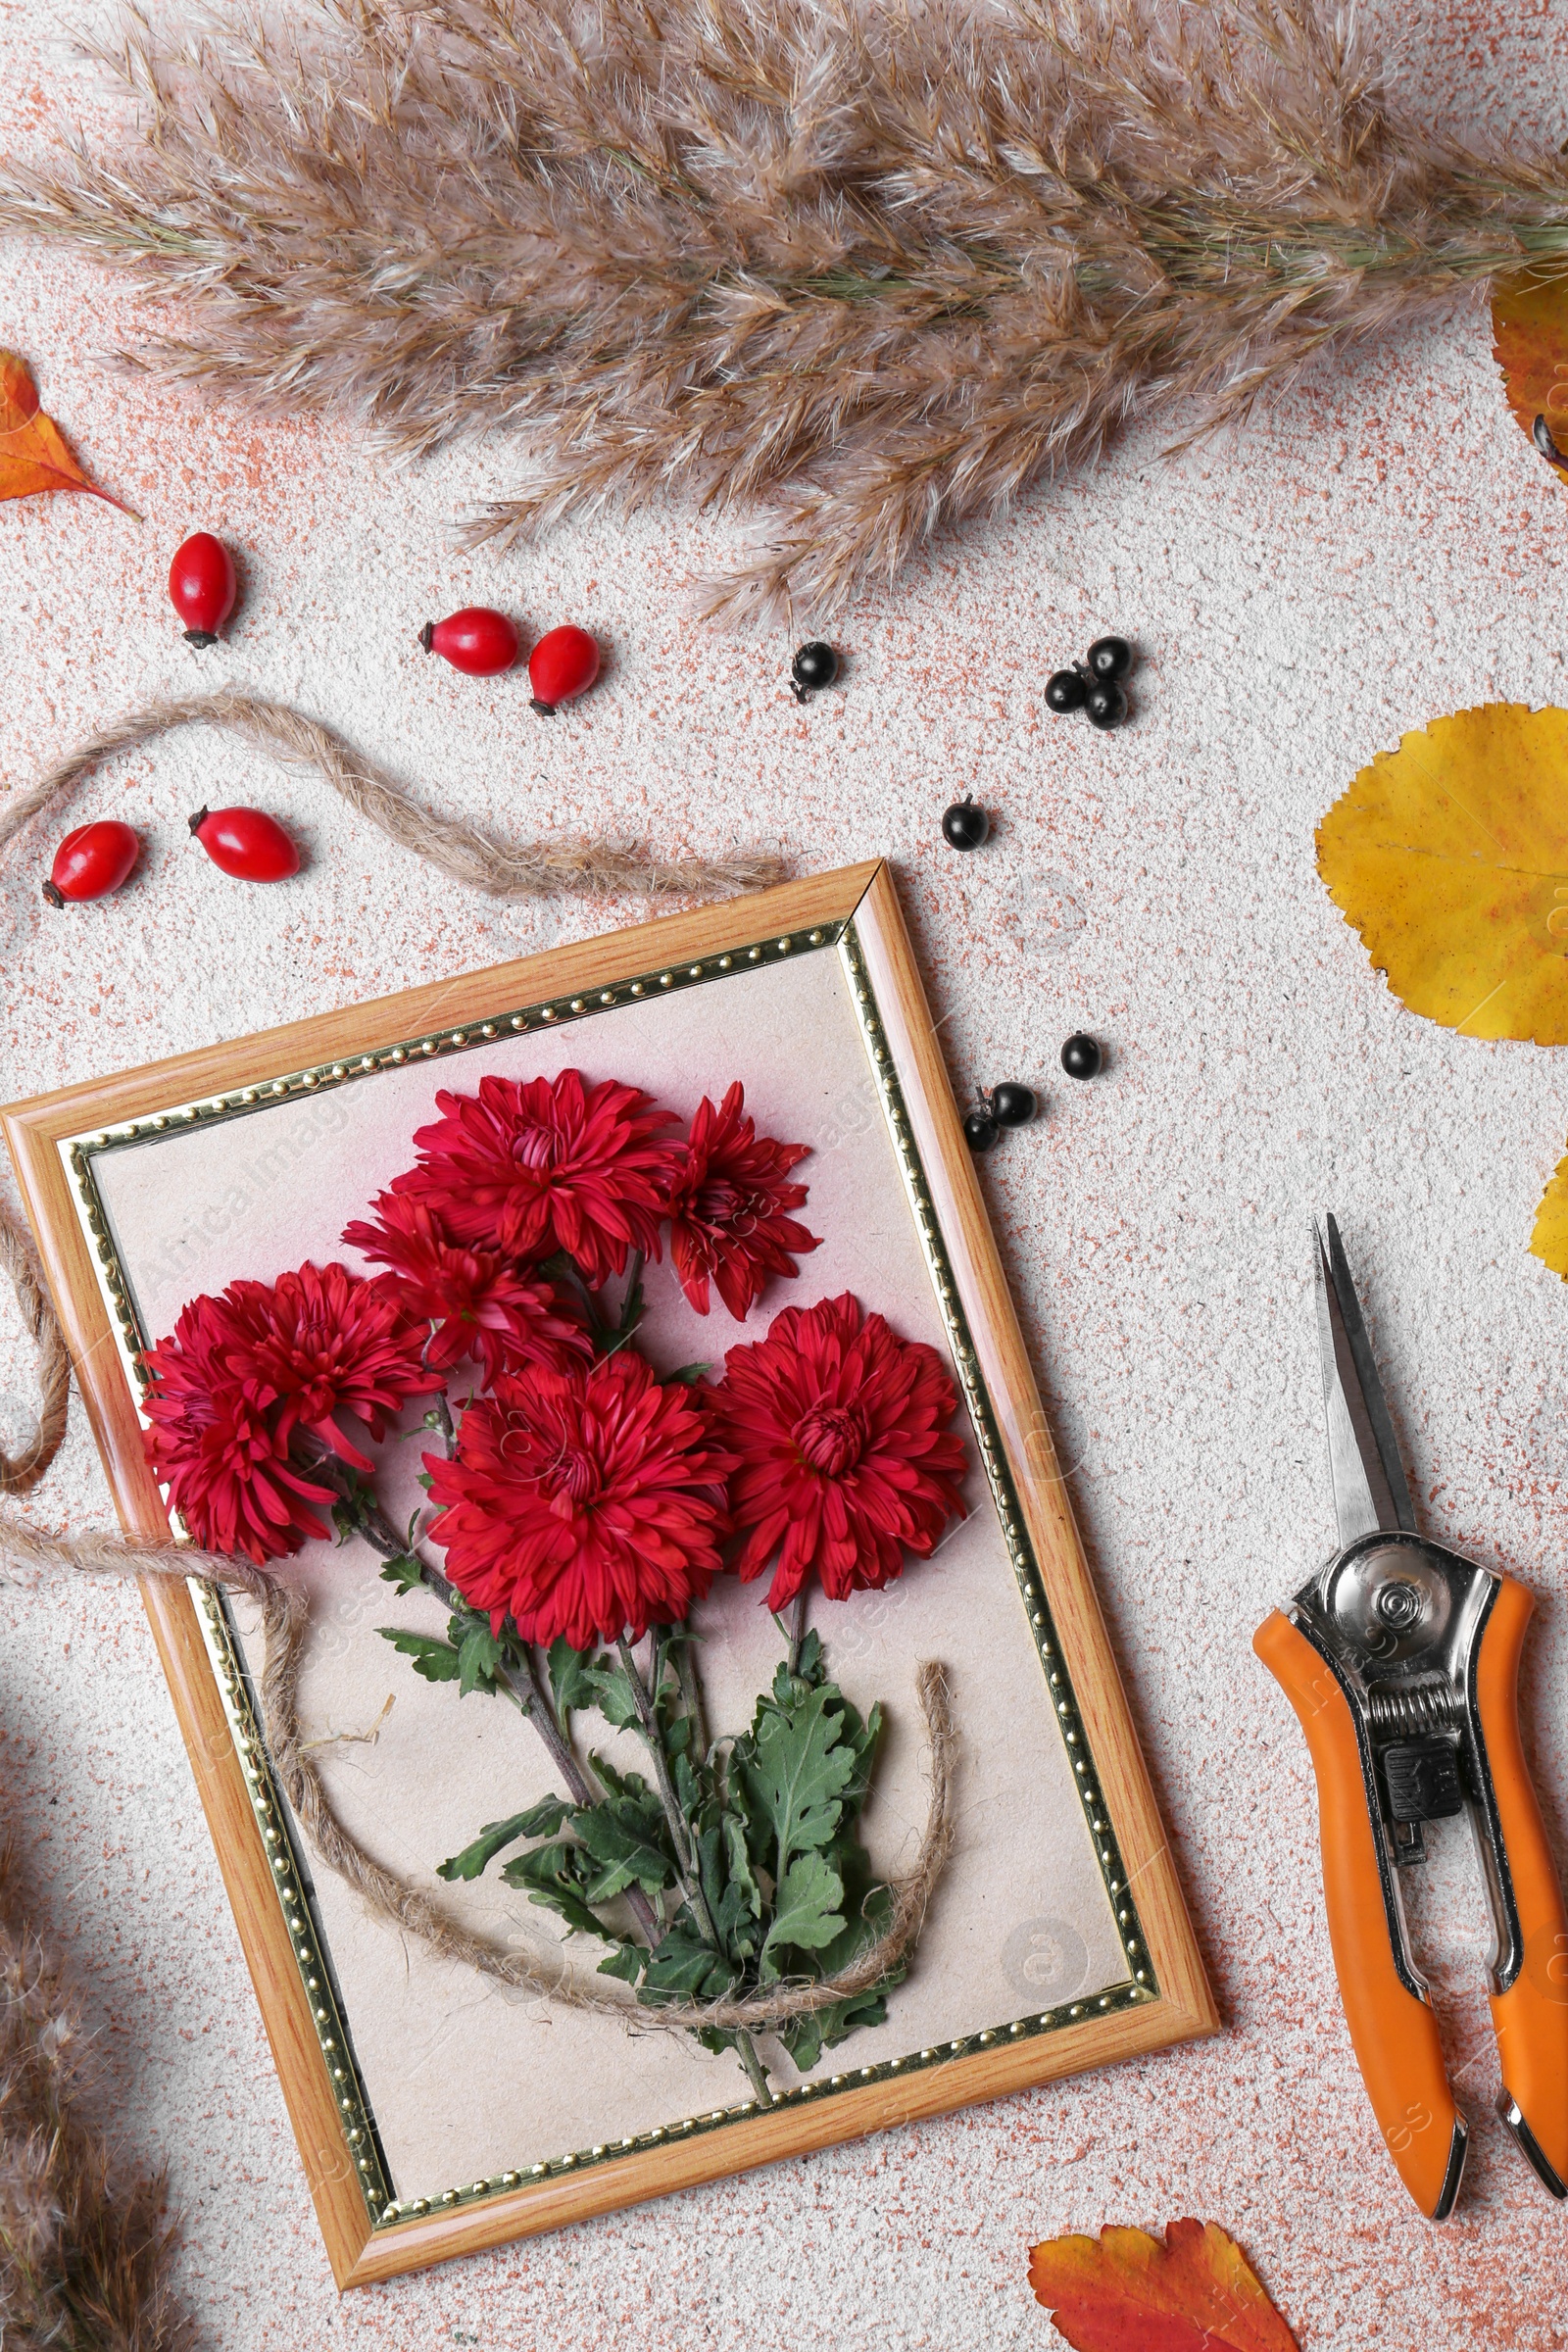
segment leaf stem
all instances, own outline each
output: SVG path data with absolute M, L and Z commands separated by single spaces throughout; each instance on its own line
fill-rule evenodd
M 644 1740 L 650 1754 L 672 1841 L 684 1892 L 705 1942 L 722 1958 L 722 1950 L 700 1877 L 700 1867 L 668 1767 L 653 1702 L 629 1642 L 623 1634 L 617 1638 L 617 1649 L 631 1689 Z M 736 2033 L 736 2046 L 744 2068 L 760 2103 L 771 2105 L 771 2092 L 750 2033 L 743 2028 Z M 657 1632 L 654 1643 L 655 1661 L 660 1654 Z
M 764 2070 L 758 2055 L 753 2037 L 747 2029 L 739 2029 L 736 2034 L 736 2047 L 744 2069 L 760 2103 L 768 2106 L 772 2104 L 772 2092 Z
M 788 1655 L 788 1671 L 792 1677 L 798 1673 L 800 1656 L 807 1627 L 808 1588 L 804 1583 L 795 1599 L 791 1613 Z
M 497 1684 L 535 1727 L 578 1805 L 598 1801 L 567 1743 L 527 1644 L 512 1643 L 513 1671 L 502 1665 L 494 1670 Z M 384 1557 L 412 1558 L 419 1568 L 422 1586 L 452 1613 L 469 1607 L 457 1588 L 435 1567 L 402 1541 L 376 1503 L 368 1507 L 361 1531 L 373 1548 Z
M 642 1735 L 654 1766 L 661 1801 L 670 1832 L 685 1893 L 707 1942 L 716 1951 L 719 1947 L 716 1932 L 701 1882 L 688 1828 L 670 1774 L 651 1696 L 624 1635 L 617 1638 L 617 1648 L 632 1690 Z
M 707 1758 L 708 1748 L 702 1690 L 697 1677 L 691 1640 L 682 1628 L 682 1638 L 671 1644 L 677 1680 L 691 1720 L 694 1750 L 699 1759 Z
M 534 1727 L 577 1805 L 591 1808 L 603 1800 L 603 1792 L 590 1783 L 573 1754 L 547 1689 L 542 1682 L 530 1646 L 520 1641 L 512 1645 L 514 1671 L 497 1667 L 495 1681 Z M 386 1539 L 392 1538 L 395 1554 L 416 1560 L 424 1587 L 451 1611 L 468 1606 L 457 1589 L 423 1557 L 399 1543 L 376 1505 L 370 1517 L 381 1524 L 373 1530 L 368 1520 L 364 1532 L 376 1550 L 384 1550 Z M 662 1930 L 652 1904 L 643 1889 L 633 1885 L 622 1896 L 652 1948 L 662 1940 Z

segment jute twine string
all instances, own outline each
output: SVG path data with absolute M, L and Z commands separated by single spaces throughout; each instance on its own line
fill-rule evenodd
M 101 728 L 0 811 L 0 854 L 31 818 L 60 804 L 92 769 L 116 753 L 134 750 L 186 723 L 207 723 L 235 733 L 291 766 L 318 772 L 354 811 L 456 881 L 493 898 L 516 900 L 563 894 L 581 896 L 714 897 L 779 881 L 785 862 L 771 853 L 740 850 L 721 858 L 661 858 L 644 843 L 597 840 L 511 842 L 478 825 L 429 809 L 328 726 L 282 703 L 225 688 L 215 693 L 155 702 Z
M 13 1456 L 0 1442 L 0 1493 L 19 1495 L 27 1493 L 46 1472 L 66 1436 L 71 1370 L 64 1335 L 47 1293 L 38 1276 L 27 1242 L 6 1204 L 0 1200 L 0 1266 L 11 1283 L 28 1335 L 36 1343 L 40 1412 L 37 1430 Z
M 496 1982 L 572 2008 L 612 2015 L 625 2026 L 768 2031 L 870 1990 L 898 1969 L 911 1952 L 954 1841 L 957 1743 L 945 1668 L 930 1661 L 919 1666 L 916 1682 L 928 1741 L 930 1795 L 926 1826 L 912 1872 L 893 1883 L 888 1927 L 838 1976 L 812 1983 L 788 1983 L 737 1998 L 645 2008 L 599 1977 L 528 1949 L 500 1944 L 462 1926 L 426 1894 L 373 1859 L 341 1823 L 300 1734 L 298 1684 L 311 1614 L 307 1595 L 245 1562 L 175 1544 L 134 1544 L 100 1530 L 66 1539 L 46 1535 L 11 1511 L 0 1511 L 0 1563 L 7 1582 L 32 1587 L 81 1578 L 200 1577 L 260 1602 L 265 1640 L 265 1666 L 260 1685 L 268 1745 L 281 1786 L 317 1855 L 358 1893 L 369 1910 L 446 1960 L 464 1963 Z M 18 1219 L 0 1200 L 0 1259 L 37 1345 L 41 1404 L 38 1435 L 14 1457 L 0 1455 L 0 1490 L 19 1494 L 37 1483 L 52 1462 L 65 1434 L 71 1369 L 62 1332 Z

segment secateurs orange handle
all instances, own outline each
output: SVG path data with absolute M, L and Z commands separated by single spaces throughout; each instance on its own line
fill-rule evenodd
M 1492 2009 L 1503 2075 L 1497 2109 L 1544 2185 L 1558 2198 L 1568 2193 L 1568 1916 L 1520 1742 L 1517 1669 L 1533 1601 L 1525 1588 L 1420 1537 L 1337 1229 L 1329 1218 L 1317 1267 L 1332 1476 L 1342 1544 L 1321 1572 L 1259 1628 L 1253 1646 L 1291 1700 L 1304 1730 L 1317 1778 L 1324 1882 L 1332 1947 L 1353 2047 L 1382 2132 L 1400 2176 L 1422 2212 L 1439 2221 L 1452 2209 L 1462 2174 L 1468 2128 L 1451 2095 L 1425 1985 L 1411 1953 L 1398 1884 L 1401 1870 L 1425 1860 L 1424 1825 L 1468 1812 L 1493 1913 Z
M 1568 2182 L 1568 1917 L 1536 1794 L 1527 1772 L 1517 1718 L 1517 1680 L 1524 1634 L 1535 1603 L 1527 1590 L 1503 1577 L 1495 1605 L 1483 1633 L 1476 1681 L 1476 1700 L 1485 1751 L 1489 1755 L 1501 1845 L 1508 1862 L 1519 1941 L 1519 1966 L 1511 1983 L 1491 1994 L 1491 2009 L 1501 2061 L 1502 2086 L 1497 2108 L 1543 2178 L 1561 2197 Z
M 1455 2201 L 1468 2131 L 1449 2090 L 1435 2020 L 1423 1992 L 1412 1989 L 1401 1970 L 1386 1911 L 1383 1882 L 1351 1708 L 1320 1655 L 1281 1611 L 1275 1610 L 1254 1636 L 1254 1649 L 1284 1689 L 1305 1731 L 1317 1780 L 1324 1886 L 1331 1942 L 1351 2042 L 1376 2117 L 1399 2174 L 1421 2211 L 1433 2220 L 1445 2218 Z

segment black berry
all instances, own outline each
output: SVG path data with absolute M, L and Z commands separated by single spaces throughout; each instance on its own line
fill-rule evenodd
M 1126 640 L 1114 635 L 1098 639 L 1090 646 L 1085 664 L 1095 681 L 1113 682 L 1123 679 L 1131 669 L 1133 658 L 1132 649 Z
M 1086 691 L 1085 706 L 1091 723 L 1101 730 L 1109 730 L 1121 724 L 1129 713 L 1126 694 L 1118 682 L 1112 680 L 1094 684 Z
M 968 852 L 977 849 L 987 840 L 990 830 L 990 820 L 985 810 L 974 804 L 970 798 L 948 806 L 942 819 L 942 832 L 949 845 L 959 851 Z
M 1102 1051 L 1098 1043 L 1086 1033 L 1075 1033 L 1066 1040 L 1060 1052 L 1061 1066 L 1068 1075 L 1078 1080 L 1089 1080 L 1096 1076 L 1102 1067 Z
M 1001 1131 L 989 1107 L 982 1104 L 968 1112 L 963 1121 L 963 1131 L 970 1150 L 978 1153 L 988 1152 L 999 1142 Z
M 1004 1128 L 1017 1128 L 1029 1123 L 1036 1115 L 1039 1105 L 1036 1091 L 1019 1082 L 1004 1082 L 993 1089 L 990 1099 L 990 1109 L 997 1124 Z
M 1066 668 L 1054 673 L 1047 682 L 1045 697 L 1049 708 L 1055 713 L 1064 714 L 1077 710 L 1084 706 L 1087 690 L 1085 679 L 1075 668 Z
M 792 662 L 792 677 L 798 700 L 807 692 L 821 690 L 831 685 L 838 675 L 839 662 L 834 648 L 822 641 L 809 641 L 798 649 Z

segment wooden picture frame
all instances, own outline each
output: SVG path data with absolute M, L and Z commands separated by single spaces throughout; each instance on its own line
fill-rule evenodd
M 873 861 L 319 1016 L 6 1107 L 0 1117 L 121 1520 L 134 1538 L 168 1540 L 166 1506 L 146 1463 L 130 1361 L 145 1338 L 94 1187 L 99 1155 L 158 1132 L 254 1113 L 309 1094 L 374 1085 L 376 1073 L 423 1056 L 455 1059 L 483 1040 L 592 1019 L 605 1006 L 744 976 L 783 957 L 832 954 L 857 1004 L 862 1043 L 943 1317 L 984 1467 L 1126 1956 L 1125 1980 L 1070 2003 L 778 2096 L 770 2112 L 737 2111 L 604 2150 L 412 2200 L 396 2200 L 378 2170 L 373 2116 L 333 2079 L 335 2010 L 321 1981 L 306 1897 L 239 1674 L 224 1668 L 216 1602 L 204 1587 L 147 1583 L 144 1599 L 217 1850 L 338 2285 L 363 2284 L 735 2172 L 1214 2032 L 1218 2024 L 1005 1284 L 887 865 Z

